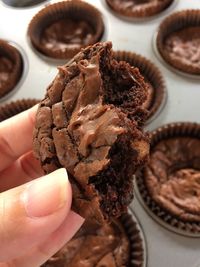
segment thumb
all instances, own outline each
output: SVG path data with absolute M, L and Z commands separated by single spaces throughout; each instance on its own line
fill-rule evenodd
M 70 210 L 72 196 L 71 189 L 67 174 L 65 169 L 60 169 L 50 174 L 37 179 L 29 183 L 4 192 L 0 194 L 0 262 L 10 260 L 24 254 L 26 250 L 31 248 L 45 240 L 60 226 L 67 216 Z

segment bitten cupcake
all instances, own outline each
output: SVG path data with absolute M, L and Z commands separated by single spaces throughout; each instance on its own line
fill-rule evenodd
M 46 56 L 56 59 L 70 59 L 82 48 L 100 41 L 104 32 L 104 25 L 101 13 L 93 6 L 83 1 L 65 1 L 49 5 L 37 13 L 30 22 L 28 29 L 28 35 L 32 44 L 38 51 Z
M 41 267 L 89 267 L 119 267 L 142 267 L 144 263 L 144 248 L 140 230 L 138 224 L 133 220 L 132 215 L 126 214 L 119 220 L 115 220 L 110 224 L 106 224 L 100 227 L 86 222 L 72 240 L 67 243 L 63 248 L 45 263 Z
M 19 81 L 22 75 L 23 65 L 22 57 L 21 56 L 19 51 L 13 46 L 6 41 L 2 40 L 0 40 L 0 98 L 2 98 L 13 90 Z
M 19 100 L 13 101 L 9 103 L 5 104 L 1 106 L 0 107 L 0 122 L 9 118 L 17 114 L 30 108 L 35 105 L 40 101 L 36 99 L 21 99 Z
M 151 147 L 149 163 L 137 177 L 137 182 L 140 193 L 145 203 L 148 207 L 156 216 L 169 225 L 174 227 L 176 231 L 182 230 L 187 234 L 200 234 L 200 125 L 195 123 L 174 123 L 162 127 L 151 133 Z
M 147 98 L 145 102 L 143 103 L 143 107 L 148 110 L 148 119 L 150 119 L 159 112 L 159 111 L 161 107 L 164 103 L 166 94 L 166 88 L 163 76 L 159 70 L 151 61 L 140 55 L 132 52 L 124 51 L 114 51 L 114 56 L 117 61 L 125 61 L 129 63 L 130 65 L 138 68 L 140 72 L 143 76 L 144 77 L 148 87 Z
M 107 3 L 111 9 L 120 15 L 121 15 L 128 18 L 147 18 L 157 14 L 163 11 L 171 5 L 174 1 L 174 0 L 124 0 L 106 0 Z
M 161 55 L 166 62 L 178 70 L 186 73 L 196 75 L 200 75 L 200 49 L 199 51 L 200 43 L 200 10 L 185 10 L 173 14 L 165 19 L 161 24 L 159 28 L 156 42 L 158 50 Z
M 33 148 L 37 157 L 46 173 L 49 173 L 62 166 L 68 171 L 73 193 L 73 207 L 75 211 L 85 218 L 91 217 L 101 224 L 113 217 L 117 218 L 125 212 L 133 197 L 133 174 L 147 161 L 149 150 L 149 144 L 148 135 L 143 132 L 141 127 L 146 118 L 146 111 L 142 105 L 146 99 L 147 87 L 137 68 L 133 68 L 127 62 L 117 62 L 113 57 L 111 42 L 102 42 L 83 49 L 67 64 L 59 67 L 59 72 L 47 90 L 45 97 L 40 103 L 36 117 Z

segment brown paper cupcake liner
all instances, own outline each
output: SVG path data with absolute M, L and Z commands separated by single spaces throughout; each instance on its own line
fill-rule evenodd
M 181 62 L 178 60 L 171 58 L 165 48 L 164 43 L 168 35 L 182 29 L 187 27 L 198 26 L 200 27 L 200 10 L 184 10 L 175 13 L 169 16 L 160 24 L 156 40 L 156 44 L 159 52 L 165 61 L 180 71 L 182 71 L 191 74 L 200 75 L 200 67 L 197 67 L 191 64 L 185 64 Z
M 155 219 L 157 218 L 160 223 L 164 222 L 164 226 L 177 233 L 189 236 L 193 236 L 195 237 L 200 236 L 200 222 L 196 222 L 184 221 L 172 214 L 167 210 L 163 207 L 160 206 L 157 202 L 153 200 L 146 186 L 145 179 L 143 171 L 141 171 L 137 174 L 136 179 L 137 187 L 142 201 L 147 209 L 152 214 Z M 185 123 L 174 123 L 168 124 L 156 130 L 151 133 L 151 150 L 159 141 L 170 138 L 177 136 L 186 137 L 191 137 L 200 138 L 200 124 L 187 122 Z
M 174 1 L 175 0 L 165 0 L 153 3 L 149 6 L 145 6 L 137 9 L 137 8 L 132 9 L 130 8 L 124 9 L 118 4 L 114 5 L 113 0 L 105 0 L 109 7 L 114 11 L 120 15 L 130 18 L 146 18 L 154 16 L 168 8 Z
M 52 4 L 44 8 L 35 15 L 31 21 L 28 28 L 28 35 L 33 46 L 37 50 L 41 53 L 48 57 L 56 59 L 69 59 L 73 57 L 77 53 L 81 50 L 80 49 L 100 41 L 104 33 L 104 23 L 100 11 L 91 5 L 83 1 L 79 0 L 70 0 L 68 1 L 64 1 Z M 94 34 L 91 42 L 74 46 L 70 44 L 67 48 L 56 50 L 49 49 L 43 46 L 40 41 L 40 38 L 43 33 L 44 29 L 53 23 L 60 20 L 65 18 L 72 19 L 76 19 L 85 21 L 94 29 Z
M 147 252 L 145 251 L 144 242 L 139 224 L 138 223 L 135 219 L 134 217 L 136 217 L 131 213 L 133 212 L 128 212 L 130 213 L 124 214 L 120 217 L 120 220 L 128 237 L 130 242 L 130 256 L 129 263 L 128 267 L 145 267 L 145 255 Z
M 137 67 L 148 83 L 149 81 L 150 85 L 152 85 L 153 89 L 153 93 L 152 98 L 149 103 L 147 107 L 146 107 L 149 112 L 148 115 L 148 119 L 147 123 L 149 122 L 151 118 L 155 117 L 156 113 L 158 113 L 161 109 L 165 101 L 166 93 L 166 87 L 163 76 L 159 70 L 151 61 L 140 55 L 132 52 L 124 51 L 115 51 L 114 54 L 114 58 L 118 61 L 124 61 L 128 62 L 131 66 Z
M 8 58 L 13 62 L 13 66 L 12 71 L 9 76 L 9 78 L 7 82 L 5 82 L 3 88 L 0 88 L 0 98 L 4 97 L 6 95 L 13 90 L 19 81 L 22 75 L 23 65 L 23 63 L 22 58 L 20 53 L 14 46 L 10 45 L 7 41 L 3 40 L 0 40 L 0 55 Z
M 22 100 L 17 100 L 0 106 L 0 122 L 1 122 L 17 114 L 30 108 L 36 104 L 40 102 L 39 101 L 38 99 L 20 99 Z

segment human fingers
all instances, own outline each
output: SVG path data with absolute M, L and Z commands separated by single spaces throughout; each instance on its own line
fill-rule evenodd
M 18 158 L 25 153 L 31 150 L 32 146 L 32 141 L 33 129 L 35 121 L 35 116 L 37 108 L 37 104 L 36 106 L 13 117 L 0 123 L 0 156 L 1 160 L 0 165 L 0 171 L 7 167 Z
M 27 248 L 30 249 L 36 246 L 48 238 L 63 222 L 67 216 L 70 210 L 72 195 L 71 188 L 66 171 L 64 168 L 56 171 L 46 176 L 36 179 L 29 183 L 7 191 L 0 194 L 0 262 L 4 262 L 19 257 L 24 254 Z
M 38 160 L 36 160 L 35 156 L 34 158 L 33 151 L 29 151 L 14 162 L 8 167 L 2 171 L 0 173 L 0 192 L 2 192 L 18 186 L 28 182 L 41 176 L 45 174 L 44 173 L 42 169 Z
M 70 212 L 63 223 L 62 224 L 55 232 L 51 234 L 49 238 L 29 251 L 29 252 L 19 258 L 13 260 L 13 261 L 9 262 L 8 266 L 17 267 L 37 267 L 41 265 L 45 262 L 67 243 L 78 230 L 85 220 L 77 214 L 71 211 Z

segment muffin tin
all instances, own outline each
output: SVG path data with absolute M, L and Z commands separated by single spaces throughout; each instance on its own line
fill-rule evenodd
M 179 121 L 190 121 L 200 123 L 200 81 L 187 76 L 181 76 L 171 68 L 169 70 L 164 63 L 157 58 L 152 47 L 153 39 L 160 23 L 165 17 L 175 11 L 186 9 L 200 9 L 200 0 L 191 1 L 185 0 L 175 0 L 175 4 L 164 12 L 154 17 L 154 19 L 137 21 L 137 23 L 123 20 L 114 14 L 106 4 L 104 0 L 87 0 L 88 3 L 92 4 L 98 8 L 106 19 L 105 24 L 107 31 L 107 40 L 112 40 L 114 50 L 122 50 L 131 51 L 144 56 L 152 61 L 161 71 L 165 79 L 168 93 L 168 98 L 166 104 L 158 116 L 153 119 L 146 127 L 147 130 L 152 130 L 167 123 Z M 41 99 L 44 95 L 47 87 L 57 73 L 56 63 L 52 62 L 40 57 L 31 47 L 28 41 L 27 34 L 28 25 L 33 16 L 44 6 L 58 1 L 46 1 L 38 5 L 26 8 L 24 7 L 19 8 L 10 7 L 0 0 L 0 38 L 14 42 L 21 47 L 24 52 L 22 56 L 27 63 L 27 70 L 20 86 L 9 99 L 2 99 L 4 103 L 23 98 L 34 98 Z M 155 221 L 146 211 L 138 199 L 137 194 L 131 206 L 139 221 L 144 231 L 147 245 L 147 267 L 199 267 L 199 262 L 200 238 L 186 237 L 167 229 Z

